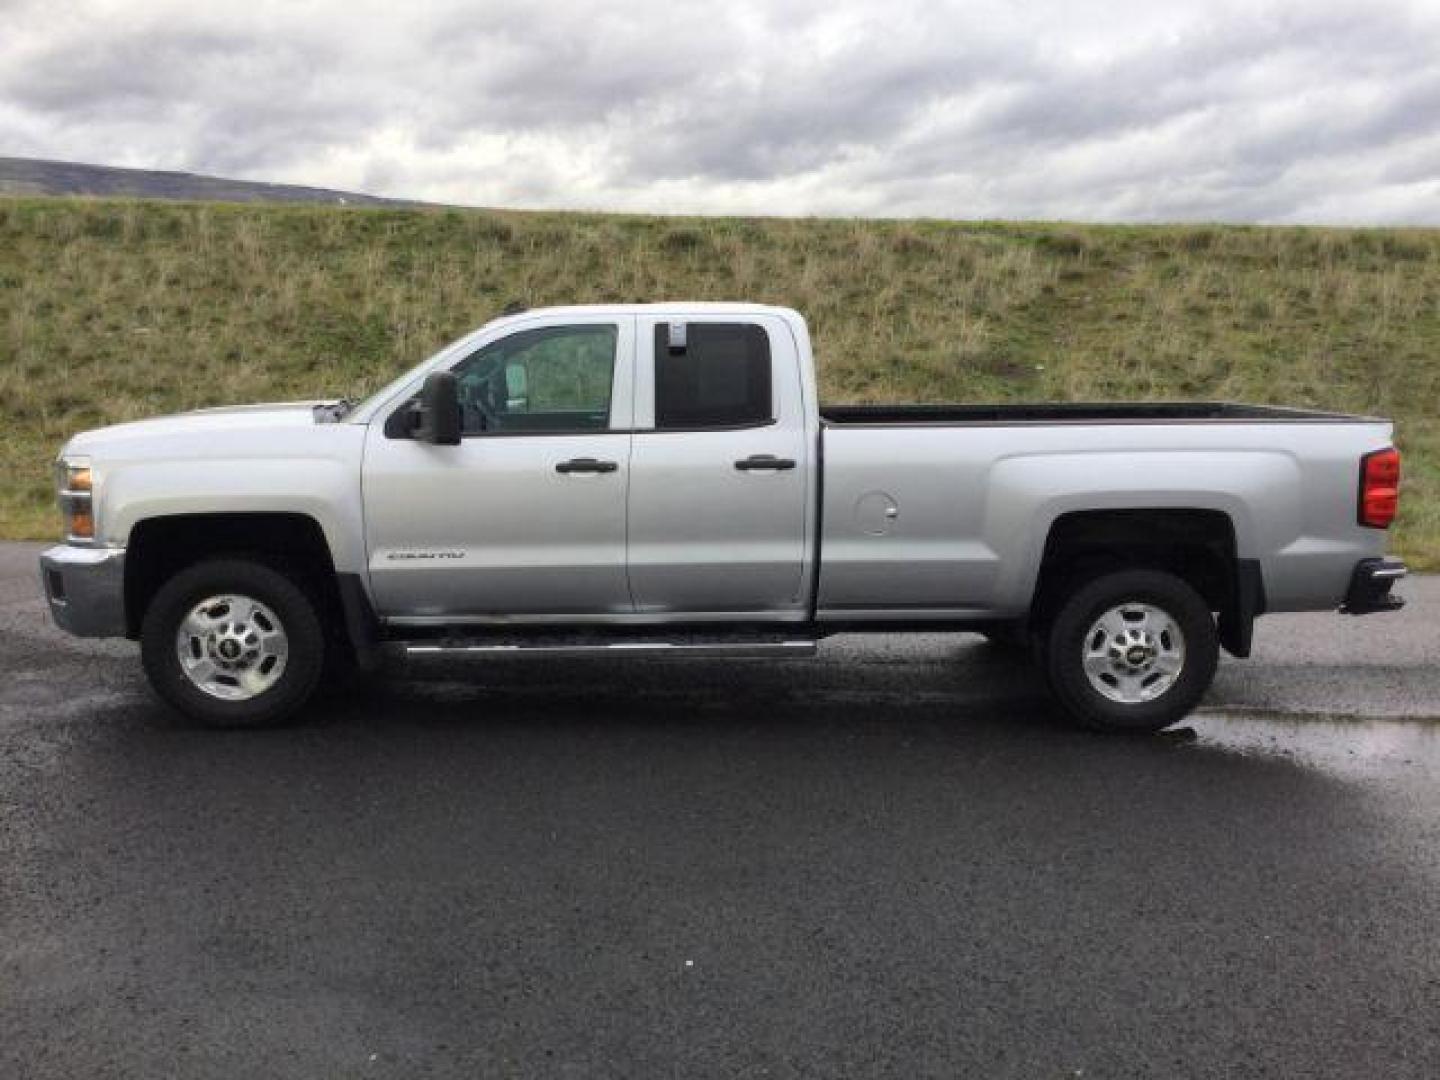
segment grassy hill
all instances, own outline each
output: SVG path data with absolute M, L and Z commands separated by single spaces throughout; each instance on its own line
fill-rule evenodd
M 169 411 L 219 403 L 365 393 L 516 300 L 531 304 L 652 299 L 748 299 L 796 306 L 810 317 L 827 401 L 1225 398 L 1378 413 L 1397 418 L 1407 471 L 1403 516 L 1393 544 L 1416 563 L 1440 570 L 1440 230 L 1350 230 L 754 219 L 690 219 L 582 214 L 14 199 L 0 201 L 0 516 L 6 537 L 48 537 L 55 533 L 49 469 L 56 448 L 74 430 Z

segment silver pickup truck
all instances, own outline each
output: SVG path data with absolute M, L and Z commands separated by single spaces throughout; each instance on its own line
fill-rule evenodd
M 806 325 L 794 310 L 753 305 L 682 303 L 558 308 L 520 312 L 486 324 L 365 400 L 211 409 L 80 433 L 63 448 L 56 468 L 67 537 L 40 557 L 42 583 L 57 624 L 78 635 L 138 638 L 147 676 L 162 699 L 200 723 L 230 726 L 268 724 L 296 713 L 323 681 L 370 669 L 389 653 L 796 656 L 814 653 L 821 637 L 845 631 L 968 631 L 1031 650 L 1060 704 L 1082 724 L 1113 731 L 1156 730 L 1181 719 L 1203 696 L 1222 648 L 1246 657 L 1256 616 L 1266 612 L 1332 609 L 1359 615 L 1400 606 L 1390 587 L 1406 568 L 1384 556 L 1385 530 L 1396 513 L 1400 463 L 1386 420 L 1233 404 L 821 406 Z

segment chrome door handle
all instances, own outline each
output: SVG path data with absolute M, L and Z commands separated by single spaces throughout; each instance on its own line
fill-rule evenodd
M 555 469 L 557 473 L 565 474 L 578 473 L 609 473 L 617 471 L 619 465 L 613 461 L 604 461 L 593 458 L 576 458 L 556 464 Z
M 746 471 L 766 470 L 777 471 L 793 470 L 796 466 L 794 459 L 780 458 L 767 454 L 760 454 L 736 461 L 734 465 L 737 470 Z

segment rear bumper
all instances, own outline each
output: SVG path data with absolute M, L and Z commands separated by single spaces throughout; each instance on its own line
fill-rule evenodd
M 43 589 L 53 618 L 58 626 L 72 634 L 85 637 L 118 637 L 126 634 L 124 595 L 124 564 L 125 552 L 123 548 L 93 548 L 58 544 L 40 555 L 40 575 Z
M 1359 615 L 1397 610 L 1404 606 L 1405 600 L 1391 592 L 1394 583 L 1406 575 L 1407 569 L 1404 563 L 1398 560 L 1379 558 L 1363 559 L 1357 564 L 1353 572 L 1350 585 L 1340 611 L 1346 614 Z

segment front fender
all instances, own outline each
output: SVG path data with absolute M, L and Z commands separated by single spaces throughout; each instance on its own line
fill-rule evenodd
M 363 525 L 358 470 L 347 462 L 330 458 L 303 457 L 267 459 L 250 458 L 136 462 L 107 470 L 103 478 L 97 510 L 106 542 L 124 545 L 136 524 L 147 519 L 177 515 L 240 513 L 296 513 L 313 519 L 322 531 L 337 571 L 364 574 Z

